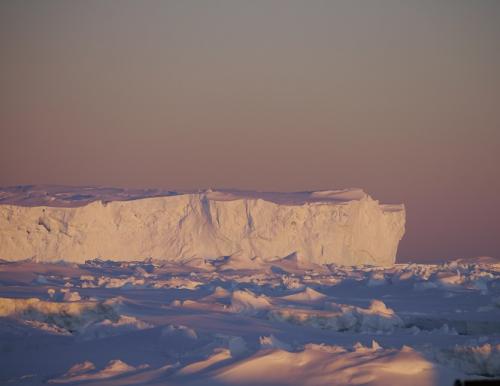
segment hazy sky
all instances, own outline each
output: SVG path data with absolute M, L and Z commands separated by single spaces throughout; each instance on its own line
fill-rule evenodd
M 361 187 L 381 201 L 407 204 L 407 232 L 399 251 L 400 260 L 425 260 L 480 255 L 500 256 L 500 1 L 312 1 L 185 1 L 1 1 L 0 6 L 0 185 L 45 183 L 177 188 L 223 187 L 282 191 Z

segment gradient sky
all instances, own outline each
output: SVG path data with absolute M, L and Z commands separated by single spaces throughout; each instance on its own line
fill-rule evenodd
M 185 1 L 33 1 L 1 1 L 0 6 L 0 185 L 47 183 L 80 185 L 95 184 L 111 186 L 181 188 L 220 187 L 284 191 L 360 187 L 382 202 L 407 204 L 407 233 L 399 249 L 399 260 L 431 260 L 482 255 L 500 256 L 500 1 L 314 1 Z

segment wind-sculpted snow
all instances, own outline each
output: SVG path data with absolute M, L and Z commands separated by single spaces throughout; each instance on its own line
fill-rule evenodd
M 150 258 L 186 262 L 192 260 L 217 259 L 221 265 L 230 255 L 233 268 L 251 267 L 262 262 L 292 256 L 305 263 L 332 263 L 348 265 L 364 264 L 389 265 L 395 262 L 398 244 L 404 233 L 405 211 L 403 205 L 382 205 L 359 189 L 352 190 L 290 193 L 277 193 L 210 191 L 150 197 L 125 201 L 91 201 L 100 197 L 94 190 L 84 206 L 76 206 L 80 200 L 63 199 L 55 193 L 47 206 L 20 206 L 32 203 L 25 193 L 7 193 L 0 206 L 0 258 L 12 261 L 33 258 L 39 261 L 65 260 L 80 263 L 93 258 L 116 260 L 132 260 Z M 68 207 L 61 206 L 66 202 Z
M 68 370 L 63 376 L 49 380 L 49 383 L 64 384 L 86 381 L 85 382 L 97 380 L 103 380 L 116 377 L 128 373 L 148 368 L 146 364 L 138 367 L 131 366 L 120 360 L 111 360 L 104 369 L 95 372 L 95 367 L 93 363 L 87 361 L 81 364 L 77 364 Z
M 0 384 L 27 385 L 55 384 L 86 385 L 274 385 L 451 385 L 456 378 L 491 378 L 500 376 L 500 264 L 493 260 L 457 261 L 439 265 L 399 264 L 384 268 L 369 266 L 306 265 L 294 258 L 260 262 L 259 269 L 234 270 L 231 256 L 223 261 L 206 260 L 183 263 L 151 259 L 130 262 L 94 260 L 81 264 L 68 263 L 0 262 Z

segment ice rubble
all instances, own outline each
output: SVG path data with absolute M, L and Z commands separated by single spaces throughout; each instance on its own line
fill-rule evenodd
M 378 344 L 374 344 L 372 348 L 357 344 L 350 350 L 337 346 L 307 344 L 302 351 L 292 352 L 282 349 L 269 350 L 265 348 L 244 361 L 227 366 L 214 373 L 214 379 L 225 384 L 270 384 L 305 385 L 343 385 L 354 384 L 376 385 L 391 384 L 420 385 L 432 384 L 434 376 L 434 365 L 427 360 L 420 354 L 408 347 L 400 349 L 382 349 Z
M 231 299 L 231 303 L 230 310 L 234 312 L 242 313 L 252 315 L 256 314 L 262 311 L 270 310 L 272 306 L 269 300 L 265 295 L 257 296 L 249 290 L 243 291 L 239 290 L 233 292 Z
M 63 300 L 67 302 L 77 302 L 81 300 L 82 300 L 80 295 L 78 292 L 74 291 L 65 291 L 64 294 Z
M 187 261 L 194 258 L 213 259 L 234 256 L 239 258 L 230 261 L 238 267 L 250 266 L 261 260 L 268 261 L 294 254 L 303 262 L 344 264 L 351 265 L 363 263 L 381 265 L 394 264 L 398 243 L 404 234 L 405 212 L 403 205 L 382 205 L 359 189 L 302 193 L 276 193 L 209 191 L 134 200 L 106 202 L 96 201 L 80 207 L 68 207 L 0 205 L 0 257 L 9 261 L 36 257 L 39 261 L 62 260 L 81 262 L 93 257 L 127 260 L 151 257 L 170 260 Z
M 314 327 L 339 331 L 369 332 L 390 333 L 399 327 L 403 327 L 404 323 L 398 315 L 381 301 L 377 300 L 373 300 L 369 308 L 366 309 L 350 305 L 344 305 L 333 303 L 329 304 L 330 310 L 300 309 L 294 308 L 276 308 L 270 311 L 268 315 L 272 320 L 281 321 L 285 321 L 301 325 L 308 325 Z
M 494 345 L 488 343 L 481 346 L 472 346 L 456 345 L 453 347 L 448 349 L 434 350 L 434 356 L 437 361 L 445 365 L 460 369 L 468 374 L 495 377 L 500 376 L 500 344 Z
M 85 381 L 87 385 L 124 384 L 166 384 L 179 385 L 221 384 L 370 385 L 377 386 L 390 384 L 439 385 L 464 377 L 499 376 L 500 329 L 498 300 L 500 296 L 500 265 L 473 262 L 452 262 L 438 265 L 398 264 L 385 268 L 369 266 L 346 267 L 327 265 L 319 269 L 310 265 L 299 266 L 298 261 L 290 258 L 285 261 L 264 262 L 257 270 L 226 270 L 224 265 L 177 263 L 151 259 L 131 262 L 90 261 L 84 264 L 17 262 L 0 262 L 1 295 L 11 297 L 0 302 L 0 358 L 3 365 L 0 371 L 0 382 L 39 384 L 47 381 L 72 384 Z M 64 295 L 77 292 L 82 300 L 72 302 L 64 301 Z M 108 310 L 104 314 L 92 315 L 100 303 Z M 59 357 L 59 361 L 45 361 L 47 355 Z M 417 291 L 417 286 L 427 284 L 433 287 Z M 39 296 L 44 300 L 15 298 Z M 33 272 L 26 276 L 27 266 Z
M 116 298 L 105 301 L 80 301 L 71 296 L 72 300 L 63 302 L 43 301 L 37 298 L 20 299 L 0 298 L 0 317 L 7 317 L 16 319 L 31 327 L 50 333 L 64 335 L 76 333 L 84 340 L 95 339 L 117 335 L 125 332 L 146 329 L 153 326 L 132 316 L 119 315 Z
M 37 298 L 21 299 L 0 298 L 0 317 L 8 317 L 19 318 L 22 320 L 35 321 L 50 324 L 69 331 L 80 331 L 85 328 L 89 324 L 107 319 L 116 319 L 118 318 L 113 301 L 95 302 L 84 301 L 76 302 L 63 302 L 65 303 L 43 301 Z

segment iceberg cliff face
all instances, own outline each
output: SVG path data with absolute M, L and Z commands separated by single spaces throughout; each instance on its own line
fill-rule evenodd
M 0 205 L 0 259 L 17 260 L 33 257 L 43 261 L 60 259 L 77 262 L 98 257 L 103 259 L 134 260 L 150 257 L 177 261 L 195 258 L 214 258 L 230 256 L 247 259 L 259 258 L 266 261 L 285 257 L 295 253 L 299 261 L 317 263 L 390 265 L 394 263 L 398 244 L 404 233 L 405 215 L 404 205 L 382 205 L 360 190 L 274 194 L 270 193 L 211 191 L 112 202 L 94 201 L 83 206 L 63 207 L 59 201 L 56 206 L 22 206 L 11 203 Z

